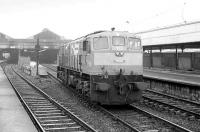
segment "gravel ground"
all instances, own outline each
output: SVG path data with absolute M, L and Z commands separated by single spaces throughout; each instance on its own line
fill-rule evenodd
M 143 109 L 156 115 L 172 122 L 184 127 L 192 131 L 196 132 L 200 132 L 200 121 L 195 120 L 193 119 L 194 120 L 189 120 L 188 117 L 182 116 L 184 115 L 179 114 L 175 115 L 177 114 L 170 113 L 166 111 L 157 109 L 152 107 L 152 108 L 143 104 L 139 103 L 138 104 L 134 104 L 137 106 Z
M 35 84 L 42 90 L 52 97 L 53 98 L 60 102 L 65 106 L 74 110 L 71 110 L 77 114 L 75 115 L 79 115 L 79 119 L 80 118 L 85 121 L 96 129 L 96 130 L 104 132 L 118 132 L 129 131 L 122 125 L 121 125 L 115 121 L 108 117 L 104 114 L 96 109 L 89 106 L 88 105 L 87 103 L 83 103 L 80 98 L 78 98 L 76 94 L 75 94 L 65 87 L 48 77 L 46 78 L 41 78 L 30 76 L 29 75 L 22 72 L 21 73 L 21 74 L 26 76 L 26 78 L 30 80 Z M 20 70 L 16 68 L 19 72 Z

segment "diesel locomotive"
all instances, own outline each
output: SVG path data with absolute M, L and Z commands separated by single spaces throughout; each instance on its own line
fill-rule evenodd
M 100 104 L 113 105 L 118 105 L 129 104 L 135 101 L 140 100 L 142 96 L 142 92 L 146 86 L 143 80 L 143 50 L 141 44 L 141 39 L 133 34 L 125 31 L 98 31 L 79 38 L 61 46 L 59 51 L 58 58 L 57 77 L 62 80 L 64 84 L 72 87 L 78 91 L 84 96 L 86 96 L 92 101 Z

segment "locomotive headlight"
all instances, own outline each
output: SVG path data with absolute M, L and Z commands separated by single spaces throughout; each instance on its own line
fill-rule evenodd
M 108 77 L 108 72 L 105 68 L 105 66 L 103 66 L 101 67 L 102 73 L 102 78 L 103 78 L 107 79 Z
M 104 79 L 108 79 L 108 72 L 106 71 L 104 72 L 103 72 L 101 77 Z

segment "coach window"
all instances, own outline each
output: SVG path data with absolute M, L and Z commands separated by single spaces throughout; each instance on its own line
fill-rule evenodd
M 129 49 L 132 49 L 130 50 L 135 49 L 136 49 L 141 47 L 141 43 L 140 39 L 136 38 L 134 38 L 130 37 L 129 39 L 128 37 L 128 45 Z
M 108 38 L 106 37 L 95 37 L 93 40 L 93 46 L 95 50 L 108 49 L 109 47 L 108 42 Z
M 112 39 L 112 45 L 115 46 L 124 46 L 125 44 L 125 38 L 121 36 L 113 36 Z

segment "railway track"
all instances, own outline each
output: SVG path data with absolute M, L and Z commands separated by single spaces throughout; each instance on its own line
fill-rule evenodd
M 200 118 L 200 104 L 196 102 L 191 101 L 184 99 L 172 96 L 158 92 L 150 90 L 146 90 L 145 94 L 143 96 L 145 100 L 143 101 L 147 104 L 153 105 L 157 107 L 158 106 L 159 108 L 168 110 L 174 113 L 182 113 L 184 115 L 189 117 L 190 118 L 199 120 Z
M 53 65 L 49 64 L 42 64 L 43 66 L 49 69 L 51 69 L 51 70 L 56 72 L 57 71 L 57 67 Z
M 4 70 L 11 84 L 15 90 L 20 100 L 27 111 L 33 122 L 38 130 L 39 131 L 46 132 L 51 132 L 51 131 L 55 132 L 59 131 L 59 132 L 63 131 L 67 131 L 71 132 L 73 131 L 80 132 L 84 132 L 88 131 L 92 132 L 96 132 L 96 130 L 94 129 L 89 125 L 78 117 L 78 114 L 74 113 L 68 109 L 65 108 L 55 100 L 42 91 L 33 84 L 24 78 L 20 74 L 13 70 L 11 66 L 6 66 Z
M 134 130 L 134 132 L 158 132 L 162 131 L 173 132 L 193 132 L 189 130 L 176 124 L 162 118 L 148 112 L 138 107 L 133 105 L 128 105 L 130 106 L 125 106 L 122 108 L 117 107 L 117 108 L 110 107 L 106 107 L 102 108 L 104 112 L 105 112 L 114 118 L 115 118 L 121 122 L 123 122 L 123 124 L 128 126 Z
M 137 132 L 151 132 L 166 131 L 164 130 L 171 132 L 193 132 L 189 130 L 176 124 L 159 117 L 141 109 L 139 107 L 132 105 L 130 105 L 129 108 L 125 108 L 121 109 L 117 108 L 118 109 L 109 108 L 105 107 L 97 106 L 99 110 L 100 110 L 107 115 L 111 116 L 114 120 L 116 120 L 121 123 L 127 127 L 132 131 Z M 54 73 L 56 71 L 52 68 L 48 68 L 51 69 L 48 73 L 49 75 L 55 79 L 56 79 L 61 82 L 59 79 L 57 79 Z

